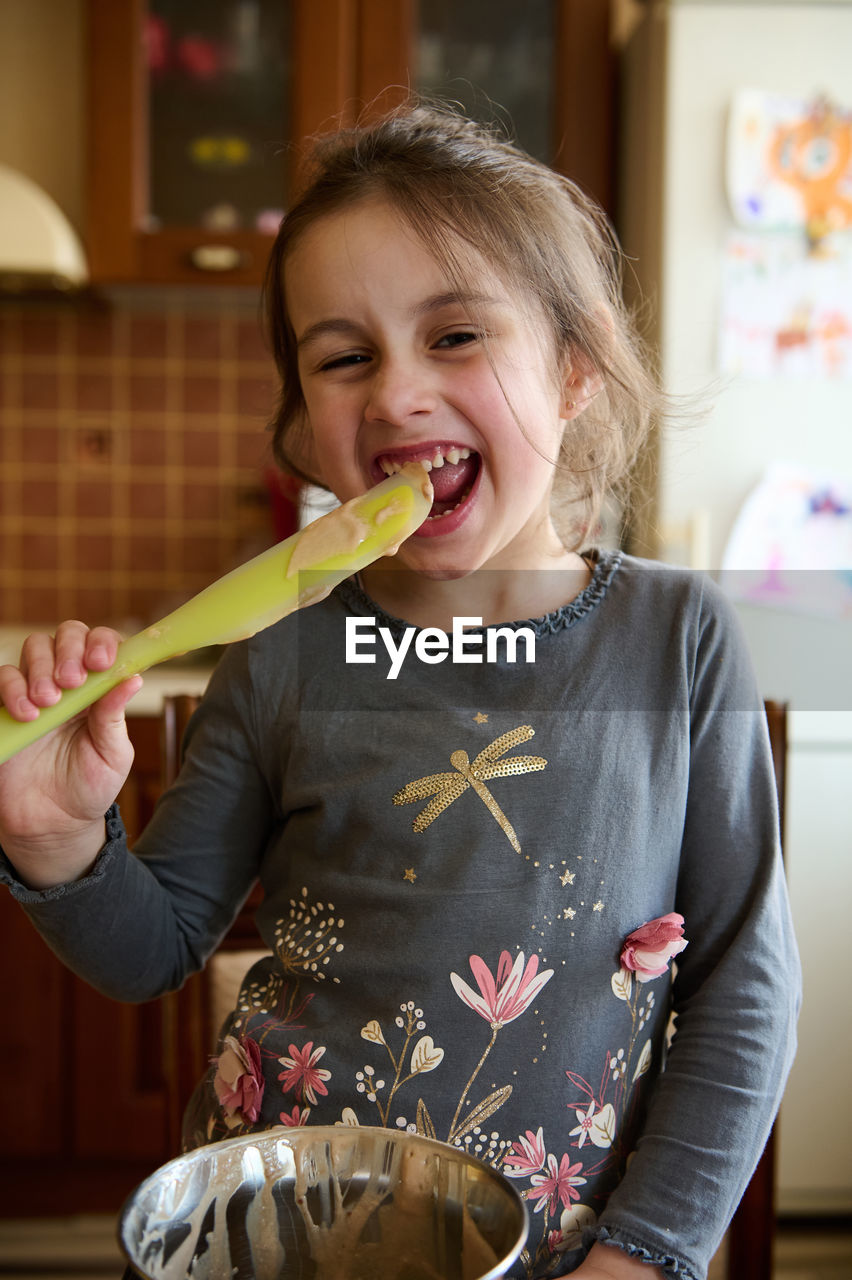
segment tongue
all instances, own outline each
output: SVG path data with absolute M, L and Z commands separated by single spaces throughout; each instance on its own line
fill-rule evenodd
M 432 469 L 429 476 L 434 491 L 433 514 L 439 514 L 457 504 L 461 499 L 465 491 L 472 483 L 477 471 L 478 460 L 474 455 L 455 464 L 447 462 L 441 467 Z

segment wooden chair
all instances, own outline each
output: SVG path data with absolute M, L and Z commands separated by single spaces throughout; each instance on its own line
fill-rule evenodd
M 775 1132 L 773 1128 L 762 1156 L 731 1223 L 727 1239 L 726 1280 L 771 1280 L 773 1268 L 773 1249 L 776 1226 L 775 1195 L 776 1169 L 776 1151 Z M 765 705 L 778 794 L 782 841 L 784 836 L 784 809 L 787 753 L 787 706 L 782 703 L 768 700 Z

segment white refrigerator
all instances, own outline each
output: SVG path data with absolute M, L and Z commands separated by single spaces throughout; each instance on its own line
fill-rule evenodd
M 667 390 L 688 399 L 689 420 L 660 439 L 638 536 L 640 548 L 657 557 L 717 573 L 744 503 L 773 465 L 852 478 L 852 374 L 793 360 L 776 371 L 723 364 L 722 318 L 730 307 L 731 235 L 738 230 L 726 176 L 730 171 L 729 123 L 744 91 L 834 102 L 852 112 L 852 3 L 720 3 L 674 0 L 637 6 L 623 46 L 619 232 L 629 257 L 628 284 L 634 276 L 651 315 L 649 327 Z M 805 992 L 797 1057 L 779 1121 L 779 1211 L 790 1214 L 848 1213 L 852 1208 L 852 1092 L 847 1081 L 852 1055 L 852 1010 L 846 942 L 852 885 L 852 612 L 832 607 L 823 612 L 762 600 L 738 602 L 764 696 L 789 702 L 790 718 L 786 828 L 786 865 L 803 962 Z M 829 577 L 816 562 L 812 574 Z M 737 595 L 745 578 L 733 578 Z

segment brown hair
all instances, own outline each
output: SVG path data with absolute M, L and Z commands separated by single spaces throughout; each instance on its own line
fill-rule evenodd
M 556 491 L 569 514 L 567 541 L 579 547 L 598 518 L 607 492 L 622 493 L 661 399 L 621 297 L 621 250 L 604 214 L 577 186 L 495 134 L 445 106 L 417 103 L 400 108 L 374 124 L 343 130 L 316 140 L 309 161 L 306 184 L 283 220 L 269 260 L 265 288 L 267 322 L 281 384 L 280 401 L 271 425 L 275 458 L 284 469 L 310 482 L 303 398 L 298 373 L 295 337 L 286 310 L 284 278 L 287 257 L 304 231 L 321 218 L 369 197 L 385 199 L 401 216 L 456 283 L 464 279 L 464 257 L 454 245 L 487 246 L 488 263 L 536 308 L 550 334 L 559 368 L 569 362 L 598 373 L 603 388 L 566 428 L 558 462 Z

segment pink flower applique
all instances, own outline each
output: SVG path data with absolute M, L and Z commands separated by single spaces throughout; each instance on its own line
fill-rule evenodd
M 279 1113 L 279 1119 L 282 1125 L 289 1127 L 301 1127 L 306 1126 L 311 1109 L 309 1106 L 301 1110 L 297 1103 L 293 1108 L 291 1113 L 283 1112 Z
M 672 958 L 684 950 L 688 942 L 683 936 L 684 917 L 678 913 L 672 912 L 647 922 L 628 935 L 624 942 L 620 957 L 621 968 L 635 973 L 639 982 L 647 982 L 663 974 L 667 969 Z
M 581 1194 L 575 1189 L 587 1181 L 584 1177 L 578 1176 L 582 1168 L 581 1162 L 570 1164 L 570 1155 L 565 1153 L 557 1167 L 556 1157 L 550 1153 L 547 1158 L 548 1174 L 540 1173 L 532 1176 L 530 1180 L 532 1189 L 526 1194 L 529 1199 L 539 1198 L 533 1208 L 538 1213 L 547 1203 L 550 1216 L 555 1214 L 559 1202 L 564 1208 L 568 1208 L 572 1200 L 579 1200 Z
M 317 1094 L 327 1095 L 328 1091 L 324 1082 L 331 1078 L 331 1072 L 316 1065 L 319 1060 L 326 1052 L 326 1046 L 321 1046 L 314 1050 L 312 1040 L 299 1050 L 294 1044 L 289 1045 L 290 1057 L 283 1057 L 278 1060 L 287 1070 L 279 1074 L 278 1078 L 282 1083 L 282 1091 L 300 1091 L 303 1102 L 308 1101 L 313 1105 L 317 1105 Z
M 529 1006 L 552 976 L 553 970 L 538 971 L 538 956 L 532 955 L 526 965 L 524 953 L 519 952 L 513 964 L 509 951 L 503 951 L 499 957 L 496 980 L 481 958 L 474 955 L 468 960 L 479 989 L 479 995 L 455 973 L 450 973 L 451 981 L 458 996 L 472 1009 L 491 1024 L 492 1028 L 500 1027 L 520 1016 Z
M 258 1119 L 264 1090 L 260 1048 L 254 1040 L 246 1036 L 225 1036 L 223 1048 L 216 1061 L 217 1067 L 213 1082 L 215 1093 L 223 1109 L 225 1122 L 229 1128 L 235 1128 L 244 1122 L 253 1123 Z
M 566 1251 L 567 1246 L 561 1230 L 553 1230 L 547 1233 L 547 1246 L 550 1253 L 555 1254 Z
M 511 1150 L 504 1158 L 503 1172 L 509 1177 L 514 1178 L 525 1177 L 541 1170 L 544 1166 L 546 1158 L 546 1150 L 543 1137 L 543 1128 L 540 1126 L 536 1134 L 528 1130 L 525 1136 L 520 1136 L 518 1141 L 513 1143 Z

